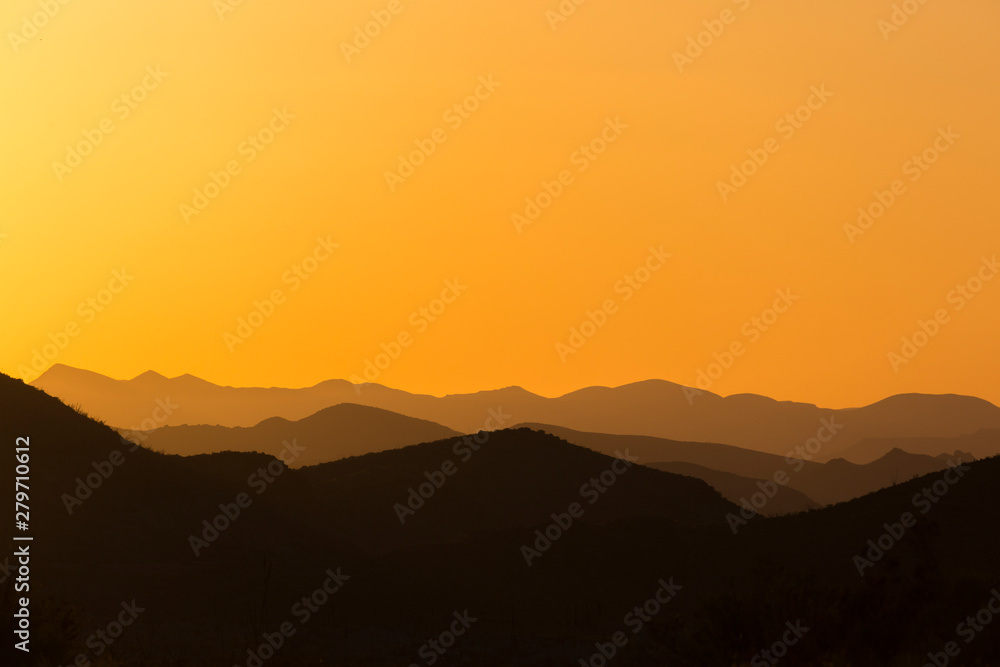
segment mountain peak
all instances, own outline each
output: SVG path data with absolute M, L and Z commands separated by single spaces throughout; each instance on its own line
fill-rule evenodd
M 538 397 L 538 395 L 519 386 L 512 385 L 496 389 L 482 390 L 471 393 L 445 394 L 442 398 L 467 397 L 503 396 L 516 397 Z
M 55 363 L 40 375 L 28 384 L 43 389 L 48 386 L 68 384 L 76 386 L 91 385 L 95 383 L 103 385 L 112 384 L 118 381 L 99 373 L 59 363 Z
M 153 370 L 148 370 L 135 377 L 130 380 L 132 382 L 158 381 L 167 380 L 167 377 Z
M 890 396 L 869 406 L 869 408 L 877 406 L 904 407 L 915 409 L 922 409 L 926 406 L 941 406 L 946 408 L 965 407 L 972 409 L 987 409 L 1000 407 L 982 398 L 967 395 L 951 393 L 938 394 L 922 393 L 903 393 Z

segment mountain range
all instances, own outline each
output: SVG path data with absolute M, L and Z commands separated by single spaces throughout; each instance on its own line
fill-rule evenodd
M 282 451 L 295 458 L 288 465 L 298 467 L 457 436 L 459 432 L 429 421 L 403 416 L 380 408 L 344 403 L 325 408 L 303 419 L 291 421 L 281 417 L 271 417 L 251 427 L 232 427 L 201 425 L 165 426 L 149 431 L 123 431 L 123 435 L 134 439 L 149 448 L 171 454 L 187 455 L 206 454 L 226 451 L 259 452 L 281 457 Z
M 43 392 L 0 374 L 0 438 L 31 437 L 33 656 L 43 664 L 70 664 L 79 655 L 97 659 L 86 639 L 131 604 L 143 610 L 136 624 L 117 637 L 105 657 L 120 664 L 175 665 L 253 664 L 253 657 L 284 622 L 293 630 L 267 665 L 426 664 L 425 648 L 462 615 L 476 619 L 441 664 L 519 664 L 529 667 L 586 662 L 621 638 L 619 665 L 750 665 L 790 627 L 809 628 L 782 663 L 873 665 L 921 664 L 955 638 L 955 623 L 985 607 L 1000 577 L 1000 537 L 992 514 L 1000 499 L 1000 458 L 978 461 L 931 473 L 832 507 L 779 518 L 748 516 L 699 479 L 643 467 L 631 449 L 609 457 L 548 433 L 527 427 L 480 432 L 293 469 L 268 454 L 229 452 L 184 457 L 149 451 Z M 960 649 L 967 664 L 996 665 L 1000 636 L 988 630 Z M 0 494 L 13 496 L 14 457 L 0 458 Z M 13 578 L 7 575 L 0 590 L 8 626 Z M 8 521 L 0 532 L 10 545 L 14 526 Z M 303 596 L 316 602 L 310 614 L 303 613 Z
M 130 380 L 117 380 L 92 372 L 56 364 L 31 384 L 117 428 L 146 430 L 167 425 L 210 425 L 251 427 L 270 417 L 300 420 L 334 404 L 351 403 L 380 408 L 409 417 L 431 421 L 462 433 L 477 432 L 501 409 L 510 419 L 499 427 L 521 422 L 549 424 L 586 432 L 653 436 L 679 441 L 716 442 L 783 456 L 823 439 L 816 460 L 830 460 L 851 449 L 853 460 L 869 463 L 896 447 L 911 451 L 897 439 L 926 438 L 953 438 L 1000 429 L 1000 408 L 984 400 L 967 396 L 910 394 L 894 396 L 863 408 L 831 409 L 748 394 L 723 397 L 657 379 L 614 388 L 591 387 L 553 398 L 542 397 L 517 387 L 439 397 L 410 393 L 376 384 L 355 385 L 343 380 L 330 380 L 302 389 L 222 387 L 187 374 L 171 379 L 150 371 Z M 989 437 L 960 448 L 980 458 L 996 452 L 996 442 Z M 855 448 L 861 443 L 886 438 L 898 440 L 887 450 L 881 440 L 871 446 L 874 453 Z
M 865 464 L 854 464 L 839 458 L 823 462 L 793 457 L 785 457 L 716 443 L 678 442 L 654 437 L 586 433 L 549 425 L 529 424 L 528 426 L 557 436 L 569 442 L 607 454 L 628 449 L 646 465 L 703 479 L 733 502 L 740 502 L 762 492 L 780 494 L 767 502 L 760 512 L 766 515 L 784 514 L 786 506 L 794 511 L 843 502 L 921 476 L 946 469 L 950 465 L 971 460 L 972 456 L 957 454 L 949 464 L 948 459 L 909 453 L 900 449 L 894 449 L 875 461 Z

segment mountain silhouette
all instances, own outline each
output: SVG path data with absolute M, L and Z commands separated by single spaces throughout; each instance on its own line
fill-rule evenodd
M 943 453 L 951 455 L 956 452 L 964 452 L 976 458 L 987 458 L 1000 455 L 1000 429 L 984 429 L 977 432 L 953 437 L 944 437 L 908 438 L 902 437 L 880 438 L 867 438 L 840 453 L 839 457 L 857 463 L 866 463 L 882 456 L 895 449 L 901 449 L 910 453 L 937 456 Z
M 788 458 L 736 447 L 711 443 L 681 442 L 644 436 L 627 436 L 581 432 L 559 427 L 535 424 L 531 426 L 581 446 L 607 453 L 626 448 L 635 453 L 641 461 L 658 468 L 678 472 L 669 466 L 680 464 L 687 466 L 687 473 L 704 480 L 734 503 L 761 491 L 759 484 L 777 483 L 777 491 L 788 490 L 796 491 L 810 501 L 823 505 L 843 502 L 904 481 L 949 467 L 948 457 L 942 458 L 911 454 L 897 449 L 876 461 L 860 466 L 840 459 L 823 463 L 795 458 Z M 778 509 L 786 504 L 802 509 L 803 497 L 784 498 L 782 493 L 769 500 L 760 513 L 771 515 L 787 513 Z
M 269 418 L 252 427 L 192 426 L 166 426 L 151 431 L 123 432 L 148 448 L 170 454 L 191 455 L 225 451 L 262 452 L 282 458 L 293 467 L 299 467 L 459 435 L 458 432 L 428 421 L 407 417 L 377 408 L 352 404 L 339 404 L 322 410 L 301 420 L 292 421 L 279 417 Z
M 88 649 L 86 639 L 134 600 L 145 614 L 111 646 L 110 657 L 122 664 L 242 664 L 287 620 L 296 631 L 267 664 L 420 664 L 419 650 L 465 611 L 477 621 L 441 664 L 518 664 L 534 666 L 585 662 L 621 630 L 628 639 L 620 664 L 747 664 L 797 622 L 809 628 L 803 641 L 790 649 L 786 664 L 880 665 L 921 663 L 955 638 L 955 623 L 985 607 L 1000 577 L 1000 535 L 993 516 L 1000 499 L 1000 458 L 976 461 L 954 471 L 938 471 L 833 507 L 777 518 L 754 516 L 732 523 L 739 509 L 700 480 L 639 467 L 528 428 L 469 435 L 290 470 L 266 454 L 230 452 L 184 457 L 156 453 L 123 441 L 116 432 L 17 380 L 0 375 L 0 427 L 4 440 L 31 437 L 33 658 L 42 663 L 69 664 Z M 61 498 L 119 451 L 123 461 L 69 514 Z M 190 543 L 242 492 L 253 501 L 196 555 Z M 969 664 L 996 665 L 1000 636 L 988 630 L 960 650 Z M 297 604 L 337 576 L 344 584 L 302 623 L 292 612 Z M 401 523 L 395 507 L 426 482 L 424 503 Z M 670 597 L 633 632 L 634 611 L 672 588 Z M 621 471 L 591 505 L 583 487 L 617 467 Z M 14 457 L 0 457 L 0 493 L 13 495 Z M 259 495 L 250 480 L 271 465 L 281 470 Z M 583 504 L 583 514 L 560 529 L 561 516 L 574 501 Z M 0 598 L 10 633 L 10 577 Z M 1 532 L 9 545 L 13 526 L 9 521 Z M 470 437 L 480 448 L 463 456 Z M 539 551 L 527 565 L 524 547 Z
M 601 525 L 621 519 L 651 516 L 686 525 L 723 525 L 725 515 L 735 508 L 703 481 L 655 470 L 582 448 L 540 431 L 520 428 L 422 444 L 309 467 L 302 471 L 320 498 L 331 507 L 351 507 L 350 516 L 331 516 L 330 520 L 340 535 L 352 535 L 359 528 L 364 532 L 354 540 L 369 545 L 397 546 L 407 543 L 467 541 L 477 532 L 492 532 L 549 522 L 553 513 L 566 513 L 568 505 L 574 501 L 586 510 L 581 522 Z M 439 486 L 429 498 L 423 500 L 412 492 Z M 439 474 L 448 461 L 454 465 L 454 475 Z
M 130 380 L 118 380 L 56 364 L 32 384 L 70 404 L 77 404 L 117 428 L 149 430 L 162 425 L 201 424 L 248 427 L 274 416 L 296 421 L 335 404 L 352 403 L 377 407 L 410 417 L 428 420 L 463 433 L 480 431 L 492 412 L 502 408 L 514 423 L 545 423 L 587 432 L 645 435 L 681 441 L 718 442 L 784 456 L 807 443 L 831 424 L 837 428 L 836 437 L 825 445 L 816 460 L 828 460 L 868 437 L 953 437 L 988 429 L 1000 429 L 1000 408 L 984 400 L 965 396 L 908 394 L 892 397 L 866 407 L 836 410 L 746 394 L 723 397 L 655 379 L 614 388 L 591 387 L 554 398 L 541 397 L 518 387 L 441 397 L 408 393 L 375 384 L 354 385 L 342 380 L 331 380 L 302 389 L 221 387 L 188 375 L 170 379 L 149 372 Z M 158 402 L 169 398 L 177 407 L 168 414 L 156 410 Z
M 646 466 L 663 471 L 693 477 L 702 480 L 721 493 L 726 500 L 738 504 L 744 499 L 751 499 L 755 494 L 760 493 L 767 481 L 715 470 L 692 463 L 677 462 L 650 463 Z M 787 486 L 778 485 L 775 493 L 764 506 L 757 510 L 762 516 L 779 516 L 817 509 L 820 505 L 801 492 Z

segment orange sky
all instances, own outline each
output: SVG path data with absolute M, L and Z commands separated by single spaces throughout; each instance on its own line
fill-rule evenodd
M 1000 46 L 996 38 L 1000 7 L 991 0 L 928 3 L 890 32 L 893 1 L 717 0 L 700 3 L 588 0 L 563 22 L 552 19 L 559 0 L 293 3 L 248 0 L 219 17 L 223 0 L 46 2 L 9 0 L 0 11 L 1 46 L 0 277 L 3 281 L 0 370 L 20 377 L 36 358 L 128 378 L 150 368 L 171 376 L 189 372 L 223 384 L 300 386 L 335 377 L 363 377 L 367 360 L 381 363 L 377 382 L 428 393 L 464 392 L 516 384 L 550 396 L 593 384 L 613 385 L 655 377 L 692 385 L 700 378 L 716 393 L 752 392 L 832 406 L 856 405 L 906 391 L 971 393 L 999 403 L 1000 280 L 985 281 L 973 300 L 952 292 L 999 252 Z M 861 235 L 844 229 L 898 179 L 896 201 Z M 889 360 L 937 312 L 943 322 L 905 365 Z M 279 302 L 247 339 L 234 344 L 239 321 L 279 290 Z M 719 187 L 752 154 L 765 161 L 736 191 Z M 386 23 L 364 48 L 344 49 L 374 13 Z M 926 171 L 911 161 L 951 128 L 952 137 Z M 577 351 L 570 330 L 588 321 L 588 310 L 602 323 Z M 418 148 L 435 147 L 412 171 L 398 172 L 400 156 Z M 537 217 L 524 200 L 544 194 L 543 181 L 558 195 Z M 707 29 L 700 39 L 709 46 L 688 61 L 675 55 Z M 196 198 L 214 173 L 223 186 L 209 202 Z M 772 319 L 779 289 L 799 297 Z M 389 343 L 403 339 L 396 359 L 375 358 Z M 84 157 L 66 157 L 82 141 Z M 731 367 L 711 368 L 715 354 Z

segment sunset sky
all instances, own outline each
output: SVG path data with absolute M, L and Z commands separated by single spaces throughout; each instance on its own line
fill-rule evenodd
M 330 378 L 358 378 L 393 341 L 407 340 L 374 381 L 409 391 L 446 394 L 518 385 L 545 395 L 658 377 L 691 386 L 731 349 L 743 350 L 706 388 L 723 395 L 748 392 L 842 408 L 905 392 L 972 394 L 1000 404 L 1000 279 L 992 265 L 1000 251 L 1000 126 L 1000 6 L 993 0 L 927 3 L 893 26 L 894 0 L 588 1 L 562 17 L 559 0 L 280 3 L 273 0 L 150 0 L 145 2 L 8 0 L 1 9 L 0 216 L 0 371 L 31 380 L 33 357 L 126 379 L 151 368 L 168 376 L 190 373 L 224 385 L 305 386 Z M 859 207 L 879 211 L 875 191 L 889 205 L 882 216 L 855 230 Z M 570 332 L 591 319 L 604 323 L 577 350 Z M 435 147 L 411 172 L 399 163 L 420 145 Z M 733 186 L 732 167 L 755 157 L 754 174 Z M 916 354 L 906 359 L 902 338 L 918 333 Z M 366 40 L 357 35 L 378 18 L 387 24 Z M 259 322 L 243 337 L 239 317 Z M 542 194 L 539 215 L 525 202 Z

